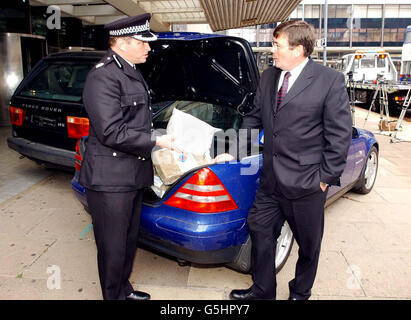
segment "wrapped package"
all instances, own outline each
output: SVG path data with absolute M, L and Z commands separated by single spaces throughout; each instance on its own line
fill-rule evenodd
M 184 153 L 180 153 L 166 149 L 161 149 L 153 152 L 152 158 L 156 173 L 161 180 L 165 185 L 171 185 L 182 175 L 193 168 L 209 164 L 213 162 L 209 156 L 203 155 L 188 154 Z M 159 184 L 157 181 L 157 187 Z
M 174 109 L 167 126 L 167 134 L 175 136 L 175 147 L 185 152 L 183 153 L 194 154 L 200 156 L 206 155 L 206 156 L 210 157 L 210 152 L 209 152 L 215 133 L 221 130 L 212 126 L 205 122 L 191 115 L 177 109 Z
M 205 122 L 196 118 L 177 109 L 174 109 L 167 127 L 167 133 L 175 137 L 174 143 L 176 148 L 184 152 L 172 151 L 168 149 L 162 149 L 154 151 L 152 155 L 153 164 L 156 174 L 160 178 L 162 183 L 157 179 L 153 189 L 157 194 L 161 194 L 165 187 L 162 184 L 166 185 L 171 185 L 180 177 L 185 173 L 191 169 L 213 163 L 213 161 L 210 156 L 210 148 L 214 134 L 220 129 L 211 126 Z
M 154 183 L 151 187 L 152 189 L 158 197 L 162 198 L 166 191 L 168 190 L 169 186 L 165 185 L 162 181 L 161 179 L 155 171 L 154 176 Z

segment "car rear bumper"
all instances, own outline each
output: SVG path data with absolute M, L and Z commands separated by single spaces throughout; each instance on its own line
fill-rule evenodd
M 139 243 L 147 247 L 171 256 L 196 263 L 208 264 L 229 263 L 234 261 L 237 256 L 242 245 L 247 238 L 248 232 L 245 219 L 240 219 L 219 224 L 199 225 L 195 228 L 189 228 L 186 221 L 181 220 L 176 224 L 175 220 L 165 216 L 153 215 L 150 211 L 156 209 L 143 204 L 140 226 Z M 85 190 L 78 182 L 78 173 L 77 171 L 71 183 L 75 195 L 82 204 L 87 208 L 87 202 L 85 194 Z
M 234 261 L 238 255 L 241 248 L 242 244 L 236 246 L 232 246 L 220 249 L 215 250 L 201 251 L 193 250 L 171 243 L 167 241 L 156 238 L 149 234 L 144 232 L 140 232 L 139 237 L 139 243 L 149 248 L 160 252 L 170 256 L 188 261 L 195 263 L 204 264 L 211 264 L 230 263 Z
M 7 137 L 7 143 L 10 148 L 27 157 L 41 162 L 44 162 L 66 167 L 74 168 L 75 156 L 75 152 L 63 149 L 53 147 L 31 141 L 23 138 L 15 137 Z

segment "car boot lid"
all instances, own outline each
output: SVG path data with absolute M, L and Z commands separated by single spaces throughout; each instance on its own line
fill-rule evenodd
M 248 42 L 244 39 L 219 35 L 209 35 L 189 33 L 162 33 L 158 40 L 150 43 L 151 49 L 147 62 L 139 66 L 150 88 L 153 103 L 164 101 L 181 100 L 208 102 L 238 108 L 242 108 L 250 105 L 259 80 L 259 74 L 252 50 Z

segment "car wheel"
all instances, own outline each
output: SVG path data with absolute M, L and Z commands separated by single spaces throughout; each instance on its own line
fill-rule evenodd
M 276 264 L 276 274 L 280 271 L 285 264 L 290 254 L 294 240 L 292 232 L 287 222 L 285 222 L 282 228 L 280 236 L 277 240 L 275 266 Z M 241 272 L 246 273 L 251 272 L 251 247 L 252 245 L 250 236 L 242 247 L 234 262 L 227 265 L 229 267 Z
M 276 259 L 275 263 L 276 267 L 276 273 L 278 273 L 282 268 L 285 264 L 290 254 L 294 240 L 294 238 L 291 229 L 288 224 L 289 223 L 285 222 L 282 228 L 281 233 L 278 239 L 277 240 L 276 255 Z
M 378 168 L 378 150 L 374 145 L 370 150 L 368 154 L 364 170 L 354 191 L 361 194 L 368 194 L 372 189 L 374 185 L 376 179 Z

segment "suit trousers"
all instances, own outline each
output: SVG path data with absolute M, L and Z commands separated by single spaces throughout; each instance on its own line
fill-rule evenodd
M 261 297 L 272 299 L 276 298 L 276 274 L 275 269 L 276 243 L 281 231 L 283 224 L 287 221 L 293 233 L 295 239 L 299 247 L 298 256 L 295 272 L 295 278 L 289 282 L 290 297 L 298 299 L 308 299 L 311 295 L 311 291 L 316 275 L 324 226 L 324 208 L 327 191 L 323 192 L 318 185 L 318 191 L 298 199 L 291 200 L 284 197 L 278 189 L 272 194 L 268 195 L 258 191 L 253 205 L 249 212 L 247 221 L 252 242 L 251 262 L 254 285 L 250 289 Z
M 134 291 L 128 279 L 130 275 L 132 268 L 137 246 L 143 191 L 139 190 L 128 192 L 103 192 L 86 189 L 86 194 L 90 213 L 92 217 L 93 227 L 97 249 L 97 255 L 98 269 L 103 298 L 106 300 L 124 300 L 126 296 Z

